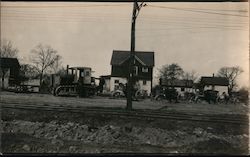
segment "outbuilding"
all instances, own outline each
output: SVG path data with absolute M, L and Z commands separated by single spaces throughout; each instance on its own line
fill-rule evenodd
M 13 86 L 19 84 L 20 84 L 19 74 L 20 72 L 20 66 L 19 62 L 17 58 L 0 58 L 0 78 L 1 76 L 0 83 L 0 88 L 5 89 L 10 88 L 8 87 Z

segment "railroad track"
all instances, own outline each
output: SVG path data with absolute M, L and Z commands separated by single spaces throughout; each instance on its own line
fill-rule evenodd
M 249 125 L 248 118 L 247 116 L 239 116 L 231 118 L 229 117 L 225 117 L 210 115 L 185 114 L 175 113 L 169 113 L 164 111 L 142 110 L 136 110 L 128 111 L 123 109 L 119 109 L 97 108 L 82 107 L 78 106 L 73 107 L 65 106 L 56 106 L 44 104 L 40 105 L 34 105 L 31 103 L 26 103 L 26 105 L 21 104 L 17 103 L 12 103 L 10 104 L 1 104 L 2 108 L 16 109 L 35 110 L 56 111 L 61 112 L 82 113 L 95 115 L 99 114 L 99 115 L 103 114 L 107 116 L 118 116 L 134 118 L 158 119 L 178 120 L 187 121 L 207 122 L 214 123 L 232 124 L 241 125 Z

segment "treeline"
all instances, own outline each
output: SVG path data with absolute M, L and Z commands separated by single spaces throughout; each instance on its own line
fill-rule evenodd
M 42 85 L 44 78 L 53 73 L 64 73 L 65 71 L 62 65 L 62 58 L 55 49 L 48 45 L 39 44 L 30 50 L 28 61 L 30 63 L 21 63 L 20 73 L 23 80 L 32 79 L 34 78 L 39 79 L 40 85 Z M 184 71 L 182 67 L 176 63 L 167 64 L 158 69 L 159 73 L 157 77 L 159 80 L 159 78 L 172 81 L 176 79 L 180 79 L 191 80 L 194 82 L 198 81 L 198 77 L 197 73 L 193 70 L 194 71 Z M 238 85 L 236 81 L 238 77 L 243 71 L 241 67 L 237 66 L 231 67 L 222 67 L 216 72 L 216 76 L 222 77 L 226 77 L 229 82 L 229 93 L 237 90 Z M 2 39 L 0 46 L 0 57 L 19 58 L 18 55 L 19 51 L 16 47 L 15 48 L 10 40 Z M 238 90 L 242 92 L 248 91 L 247 87 L 244 87 Z
M 20 79 L 23 81 L 31 79 L 39 79 L 40 85 L 44 84 L 43 83 L 44 77 L 48 76 L 48 74 L 55 73 L 59 73 L 63 71 L 62 62 L 62 58 L 55 49 L 48 45 L 44 45 L 39 43 L 39 44 L 32 49 L 31 50 L 29 54 L 28 63 L 21 63 L 20 66 L 21 66 L 20 71 Z M 15 47 L 13 45 L 11 41 L 4 39 L 2 41 L 1 39 L 0 53 L 0 57 L 13 58 L 19 58 L 18 56 L 19 50 Z
M 191 80 L 194 82 L 198 81 L 199 83 L 198 76 L 198 75 L 194 70 L 190 72 L 185 72 L 181 66 L 176 63 L 172 63 L 172 64 L 162 66 L 159 70 L 159 73 L 158 78 L 162 78 L 161 79 L 170 81 L 170 83 L 177 79 Z M 220 77 L 226 77 L 229 82 L 229 88 L 228 86 L 229 93 L 230 93 L 236 90 L 238 86 L 237 81 L 238 76 L 243 72 L 242 68 L 238 66 L 235 66 L 231 67 L 222 67 L 217 71 L 215 76 Z

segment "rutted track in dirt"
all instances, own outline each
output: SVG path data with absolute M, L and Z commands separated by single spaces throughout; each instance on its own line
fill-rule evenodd
M 72 107 L 66 106 L 50 105 L 46 104 L 40 105 L 34 105 L 31 103 L 27 103 L 30 105 L 25 105 L 18 103 L 13 103 L 9 104 L 5 104 L 1 105 L 2 107 L 3 108 L 33 110 L 57 111 L 60 112 L 82 113 L 85 114 L 94 115 L 117 116 L 121 116 L 131 118 L 136 118 L 157 119 L 179 120 L 196 121 L 200 122 L 219 123 L 227 124 L 244 125 L 249 125 L 248 118 L 247 116 L 233 116 L 233 117 L 218 115 L 207 115 L 175 113 L 169 113 L 164 111 L 142 110 L 136 110 L 128 111 L 123 109 L 103 108 L 98 108 L 82 107 L 78 106 Z

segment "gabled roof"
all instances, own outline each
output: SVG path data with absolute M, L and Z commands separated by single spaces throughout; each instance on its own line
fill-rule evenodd
M 167 86 L 171 87 L 169 86 L 180 87 L 187 87 L 192 88 L 194 84 L 192 80 L 178 80 L 180 79 L 173 80 L 173 81 L 171 85 L 171 80 L 166 80 L 162 79 L 161 84 L 163 86 L 165 86 L 169 87 Z
M 137 51 L 135 51 L 135 59 L 136 59 L 144 65 L 147 66 L 154 66 L 154 52 Z M 130 51 L 126 51 L 114 50 L 112 56 L 111 61 L 111 65 L 120 65 L 125 62 L 125 61 L 129 59 L 130 53 Z
M 20 65 L 18 60 L 16 59 L 18 58 L 0 58 L 0 67 L 3 68 L 20 68 Z
M 201 77 L 201 83 L 205 85 L 215 85 L 224 86 L 228 86 L 229 84 L 229 82 L 227 78 L 223 77 Z

